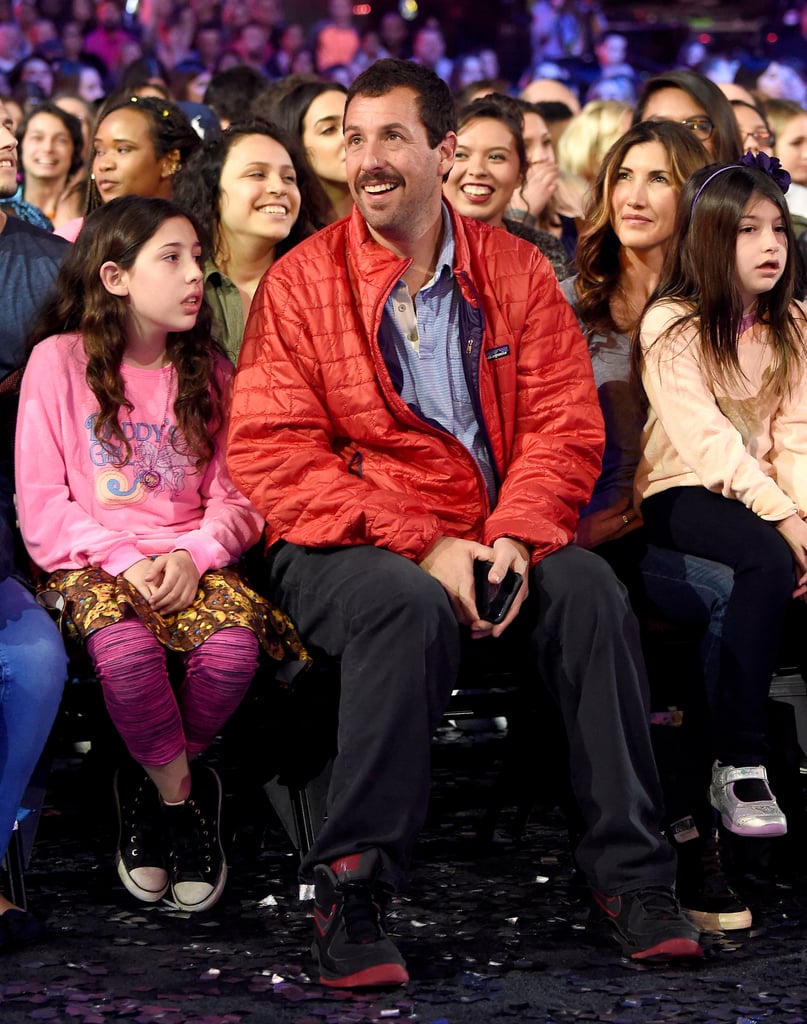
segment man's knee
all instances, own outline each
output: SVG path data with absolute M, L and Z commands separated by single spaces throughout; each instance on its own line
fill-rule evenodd
M 457 625 L 448 597 L 440 583 L 409 559 L 385 549 L 365 546 L 317 551 L 298 548 L 289 545 L 278 553 L 271 570 L 276 588 L 270 595 L 288 612 L 302 630 L 305 639 L 312 639 L 307 634 L 314 631 L 331 646 L 339 633 L 340 642 L 358 634 L 395 635 L 406 632 L 414 643 L 417 636 L 436 638 L 445 633 L 456 633 Z
M 531 591 L 550 604 L 565 601 L 573 601 L 578 607 L 583 604 L 606 605 L 616 602 L 621 605 L 628 605 L 626 590 L 605 560 L 591 551 L 569 544 L 543 559 L 531 571 Z
M 379 550 L 380 557 L 371 560 L 361 577 L 360 587 L 353 596 L 368 625 L 374 624 L 379 628 L 386 626 L 409 632 L 413 638 L 420 634 L 431 634 L 449 631 L 453 634 L 457 632 L 457 622 L 446 593 L 441 584 L 409 559 L 384 550 Z

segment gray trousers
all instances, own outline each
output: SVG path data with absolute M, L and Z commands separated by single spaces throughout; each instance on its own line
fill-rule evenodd
M 427 813 L 431 739 L 456 681 L 461 655 L 460 629 L 442 586 L 411 561 L 381 548 L 311 549 L 280 542 L 268 554 L 271 598 L 288 612 L 311 650 L 339 660 L 341 685 L 336 756 L 327 801 L 327 820 L 301 867 L 302 878 L 310 879 L 313 865 L 372 848 L 380 850 L 383 866 L 382 880 L 396 887 L 410 862 L 413 845 Z M 674 882 L 674 853 L 659 832 L 661 793 L 649 736 L 647 691 L 637 627 L 624 589 L 604 560 L 572 545 L 545 558 L 530 571 L 530 597 L 502 638 L 476 642 L 502 645 L 502 653 L 516 654 L 536 686 L 545 684 L 559 706 L 567 730 L 571 786 L 583 818 L 584 832 L 576 851 L 577 862 L 592 887 L 614 894 Z

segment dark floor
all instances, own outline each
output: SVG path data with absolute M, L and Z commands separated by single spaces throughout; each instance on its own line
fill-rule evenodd
M 308 923 L 295 886 L 296 855 L 260 791 L 229 815 L 231 881 L 220 904 L 208 914 L 192 915 L 135 902 L 120 886 L 111 861 L 115 838 L 110 804 L 86 760 L 61 756 L 55 765 L 27 879 L 31 907 L 49 913 L 50 940 L 0 960 L 0 1019 L 5 1024 L 36 1021 L 94 1024 L 121 1020 L 145 1024 L 230 1024 L 256 1022 L 340 1024 L 399 1019 L 434 1024 L 499 1021 L 702 1022 L 806 1022 L 807 1014 L 807 887 L 797 873 L 778 881 L 773 868 L 758 869 L 756 879 L 745 878 L 743 892 L 756 915 L 753 931 L 705 939 L 706 959 L 692 966 L 647 966 L 623 959 L 616 944 L 587 926 L 588 906 L 584 892 L 574 886 L 563 824 L 556 812 L 539 807 L 519 844 L 507 837 L 515 817 L 511 809 L 503 814 L 494 847 L 481 848 L 474 835 L 494 778 L 501 742 L 491 734 L 475 739 L 447 730 L 435 748 L 435 791 L 430 820 L 420 843 L 410 888 L 394 903 L 392 926 L 413 978 L 405 990 L 365 996 L 325 990 L 309 978 Z M 237 781 L 225 773 L 227 790 Z

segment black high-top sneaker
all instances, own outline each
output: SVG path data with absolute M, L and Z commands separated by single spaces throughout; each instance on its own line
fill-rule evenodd
M 157 902 L 167 893 L 169 884 L 164 848 L 163 831 L 158 790 L 143 769 L 132 760 L 116 771 L 113 782 L 113 786 L 119 821 L 118 846 L 115 857 L 118 874 L 126 889 L 137 898 L 145 902 Z
M 194 912 L 209 909 L 219 900 L 226 882 L 227 868 L 220 840 L 219 823 L 222 796 L 220 778 L 212 768 L 194 763 L 191 767 L 192 788 L 188 799 L 179 805 L 163 805 L 162 810 L 168 834 L 169 864 L 171 895 L 175 904 L 183 910 Z
M 409 977 L 402 956 L 385 932 L 384 905 L 388 893 L 377 881 L 381 859 L 376 849 L 339 858 L 329 866 L 322 864 L 315 867 L 314 937 L 312 953 L 319 966 L 321 984 L 342 988 L 389 987 L 405 984 Z
M 677 858 L 676 892 L 683 911 L 700 930 L 706 932 L 716 932 L 751 928 L 752 913 L 732 888 L 724 874 L 720 857 L 717 834 L 713 834 L 706 837 L 698 837 L 682 843 L 675 843 Z

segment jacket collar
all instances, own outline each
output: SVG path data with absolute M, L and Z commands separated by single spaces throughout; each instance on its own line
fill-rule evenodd
M 366 221 L 355 205 L 348 221 L 347 242 L 347 258 L 354 271 L 354 287 L 358 292 L 362 305 L 375 309 L 381 298 L 383 304 L 395 284 L 406 271 L 411 261 L 406 258 L 401 258 L 376 241 L 370 233 Z M 449 204 L 444 203 L 450 217 L 454 238 L 454 275 L 463 275 L 469 264 L 470 247 L 464 221 Z

